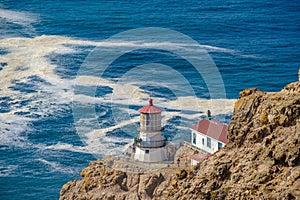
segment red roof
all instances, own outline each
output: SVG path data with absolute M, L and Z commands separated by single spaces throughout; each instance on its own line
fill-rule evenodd
M 212 138 L 213 138 L 226 144 L 228 141 L 226 134 L 227 127 L 226 125 L 213 120 L 211 120 L 201 119 L 196 125 L 192 126 L 192 130 L 193 129 Z
M 195 160 L 199 162 L 203 161 L 203 160 L 211 155 L 211 154 L 206 153 L 204 154 L 195 154 L 191 156 L 191 159 Z
M 161 113 L 162 111 L 161 109 L 155 106 L 153 106 L 153 101 L 150 97 L 149 102 L 150 103 L 146 106 L 140 109 L 139 110 L 140 113 L 149 113 L 147 114 Z

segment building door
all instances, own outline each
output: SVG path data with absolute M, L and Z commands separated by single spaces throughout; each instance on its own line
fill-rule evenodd
M 218 149 L 221 149 L 223 147 L 222 143 L 218 142 Z

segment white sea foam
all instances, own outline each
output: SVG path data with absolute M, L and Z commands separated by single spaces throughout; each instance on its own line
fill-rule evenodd
M 220 52 L 234 54 L 238 52 L 235 50 L 224 48 L 214 46 L 206 45 L 201 45 L 201 47 L 202 47 L 206 50 L 210 52 Z
M 114 142 L 130 143 L 132 139 L 128 139 L 113 137 L 106 137 L 105 134 L 101 135 L 98 133 L 102 131 L 100 130 L 95 131 L 98 132 L 97 137 L 94 135 L 85 140 L 87 143 L 83 146 L 74 146 L 73 144 L 57 142 L 59 143 L 47 146 L 43 145 L 39 145 L 39 148 L 45 150 L 49 150 L 66 151 L 82 153 L 89 154 L 97 154 L 102 156 L 107 155 L 116 155 L 121 153 L 124 149 L 124 147 L 113 143 L 116 143 Z
M 2 18 L 11 23 L 13 23 L 18 24 L 23 26 L 27 26 L 38 21 L 38 15 L 26 12 L 15 11 L 3 9 L 0 9 L 0 18 Z
M 8 113 L 0 113 L 0 143 L 1 145 L 10 146 L 25 147 L 26 145 L 27 147 L 30 142 L 28 141 L 26 136 L 23 136 L 19 134 L 22 132 L 30 129 L 27 125 L 27 123 L 31 120 L 25 117 L 19 116 L 14 115 L 12 111 Z
M 74 45 L 91 46 L 101 47 L 114 48 L 118 48 L 127 47 L 143 49 L 147 48 L 156 49 L 168 48 L 169 50 L 180 49 L 186 51 L 198 51 L 193 47 L 196 47 L 195 44 L 187 43 L 164 42 L 147 42 L 130 40 L 126 41 L 113 40 L 97 42 L 93 41 L 79 40 L 73 40 L 69 42 Z M 207 45 L 199 45 L 204 49 L 197 49 L 203 52 L 207 52 L 205 51 L 214 52 L 221 52 L 231 54 L 235 54 L 239 53 L 238 51 L 231 49 Z
M 11 108 L 12 110 L 7 113 L 0 113 L 0 144 L 10 145 L 25 146 L 30 144 L 25 134 L 21 135 L 22 132 L 31 130 L 29 125 L 32 120 L 38 120 L 38 119 L 16 115 L 15 113 L 21 111 L 30 111 L 30 114 L 40 116 L 39 119 L 45 118 L 55 111 L 63 113 L 69 103 L 74 101 L 87 106 L 97 104 L 111 106 L 122 115 L 137 115 L 138 111 L 128 108 L 128 105 L 144 106 L 150 96 L 146 91 L 142 90 L 140 86 L 144 84 L 142 79 L 130 80 L 130 73 L 121 77 L 125 79 L 118 82 L 90 75 L 82 75 L 77 77 L 75 82 L 77 86 L 107 86 L 113 89 L 113 93 L 100 97 L 94 97 L 81 94 L 73 94 L 73 88 L 74 80 L 64 79 L 55 74 L 56 65 L 50 62 L 47 56 L 54 53 L 61 54 L 67 54 L 74 53 L 78 50 L 77 46 L 91 46 L 117 48 L 127 46 L 132 46 L 140 48 L 159 48 L 164 46 L 168 46 L 174 48 L 189 48 L 189 44 L 156 42 L 151 43 L 147 43 L 139 41 L 117 41 L 101 42 L 87 41 L 58 36 L 47 36 L 43 35 L 35 38 L 8 38 L 0 40 L 0 48 L 7 49 L 9 53 L 0 56 L 0 63 L 8 63 L 0 72 L 1 77 L 0 82 L 1 87 L 0 96 L 8 96 L 14 101 L 16 106 Z M 97 121 L 96 116 L 88 116 L 78 122 L 78 128 L 87 134 L 82 136 L 86 146 L 73 146 L 72 144 L 58 143 L 56 145 L 46 146 L 40 145 L 40 148 L 56 150 L 67 150 L 77 152 L 107 155 L 122 151 L 125 146 L 116 144 L 115 142 L 130 143 L 131 139 L 119 137 L 107 136 L 108 132 L 123 128 L 138 122 L 138 117 L 128 118 L 118 118 L 117 125 L 106 128 L 101 128 L 98 123 L 95 127 L 92 122 Z M 185 96 L 178 96 L 176 100 L 171 100 L 164 98 L 155 98 L 155 104 L 160 107 L 166 110 L 178 110 L 172 111 L 164 112 L 164 125 L 170 119 L 177 116 L 181 116 L 185 120 L 184 124 L 195 123 L 204 112 L 208 109 L 212 110 L 213 115 L 230 115 L 233 109 L 234 100 L 224 99 L 217 99 L 211 100 L 198 98 L 190 94 Z M 37 92 L 25 94 L 11 89 L 15 80 L 22 82 L 28 82 L 29 76 L 37 76 L 45 80 L 48 84 L 42 83 L 36 83 L 39 88 Z M 160 82 L 159 85 L 180 91 L 184 94 L 184 90 L 180 89 L 180 85 L 171 84 Z M 219 52 L 234 53 L 230 50 L 216 47 L 206 46 L 204 48 Z M 22 106 L 20 100 L 29 100 L 28 104 Z M 179 130 L 185 130 L 184 126 L 179 125 Z M 55 163 L 48 163 L 50 166 L 56 168 Z M 27 19 L 27 22 L 33 23 L 34 19 Z M 115 112 L 110 120 L 115 120 Z M 49 161 L 42 160 L 41 162 L 47 163 Z M 18 17 L 14 20 L 18 22 Z M 19 23 L 23 23 L 21 19 Z M 151 77 L 148 77 L 149 82 Z
M 39 15 L 27 12 L 9 10 L 0 8 L 0 17 L 1 21 L 4 21 L 4 23 L 0 24 L 0 26 L 3 26 L 3 29 L 0 29 L 0 38 L 16 37 L 16 36 L 20 35 L 20 32 L 27 35 L 32 36 L 36 35 L 35 34 L 35 29 L 32 25 L 39 22 Z M 21 31 L 18 31 L 14 33 L 11 29 L 5 26 L 9 26 L 9 24 L 14 24 L 18 25 L 22 27 Z
M 76 168 L 64 165 L 57 162 L 51 161 L 46 160 L 42 158 L 38 158 L 40 159 L 35 159 L 38 161 L 44 164 L 49 167 L 50 171 L 55 172 L 59 172 L 67 174 L 74 174 L 78 172 L 78 170 Z
M 57 144 L 46 146 L 42 146 L 42 149 L 60 150 L 64 150 L 68 151 L 84 153 L 90 153 L 86 151 L 86 149 L 82 146 L 75 146 L 71 144 L 58 142 Z
M 19 166 L 17 165 L 4 165 L 6 164 L 2 162 L 4 161 L 1 161 L 0 170 L 0 177 L 9 177 L 15 175 L 17 170 Z
M 98 134 L 102 131 L 101 130 L 97 130 L 92 133 L 96 132 L 98 133 L 91 136 L 86 140 L 85 141 L 87 142 L 85 146 L 75 146 L 71 144 L 63 143 L 59 142 L 56 144 L 48 146 L 40 145 L 39 146 L 42 150 L 47 150 L 68 151 L 81 153 L 92 154 L 101 156 L 112 155 L 118 155 L 122 153 L 126 148 L 126 145 L 119 145 L 115 143 L 117 142 L 121 142 L 126 144 L 130 144 L 132 141 L 132 139 L 115 137 L 106 137 L 104 132 L 104 135 Z M 96 135 L 97 137 L 94 136 Z

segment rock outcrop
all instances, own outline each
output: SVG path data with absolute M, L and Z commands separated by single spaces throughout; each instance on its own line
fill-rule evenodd
M 159 199 L 170 185 L 177 179 L 176 171 L 179 169 L 177 164 L 168 164 L 167 168 L 165 164 L 150 164 L 132 163 L 115 157 L 107 157 L 103 159 L 91 162 L 87 168 L 83 169 L 81 173 L 82 179 L 71 181 L 64 185 L 60 191 L 61 199 L 101 199 L 124 200 Z M 181 161 L 180 167 L 184 167 L 186 157 L 195 153 L 195 152 L 187 147 L 182 147 L 176 152 L 175 157 L 177 161 L 178 157 Z M 185 178 L 186 174 L 182 176 Z M 161 165 L 164 168 L 160 168 Z M 155 169 L 155 167 L 160 169 Z
M 151 173 L 128 173 L 112 169 L 101 161 L 92 162 L 81 174 L 84 179 L 72 181 L 64 185 L 61 191 L 61 199 L 162 199 L 287 199 L 300 199 L 300 82 L 288 84 L 281 92 L 271 92 L 267 93 L 257 89 L 246 89 L 240 93 L 240 97 L 235 104 L 234 113 L 228 128 L 228 135 L 229 143 L 223 148 L 194 167 L 178 170 L 176 165 L 161 169 Z
M 78 180 L 72 181 L 64 185 L 61 191 L 61 199 L 124 199 L 128 200 L 151 199 L 155 197 L 161 196 L 165 188 L 170 184 L 172 177 L 173 172 L 169 169 L 167 174 L 165 169 L 157 172 L 141 174 L 142 173 L 128 173 L 116 170 L 106 166 L 106 164 L 100 160 L 96 160 L 98 161 L 91 162 L 89 167 L 85 169 L 81 172 L 82 180 Z

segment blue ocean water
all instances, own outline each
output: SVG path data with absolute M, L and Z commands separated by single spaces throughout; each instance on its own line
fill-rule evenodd
M 189 127 L 199 119 L 207 109 L 211 109 L 215 119 L 228 123 L 232 114 L 234 102 L 243 88 L 256 87 L 266 91 L 278 91 L 288 83 L 296 81 L 300 58 L 300 5 L 297 0 L 285 1 L 236 1 L 231 0 L 197 1 L 93 1 L 89 0 L 73 1 L 13 1 L 0 0 L 0 165 L 0 199 L 58 199 L 60 187 L 67 181 L 80 178 L 79 173 L 92 160 L 108 155 L 121 153 L 137 132 L 138 120 L 138 109 L 146 104 L 149 97 L 154 98 L 154 102 L 164 110 L 165 135 L 172 141 L 189 138 Z M 109 60 L 114 53 L 135 47 L 133 51 L 124 53 L 113 60 L 103 74 L 99 73 L 99 63 Z M 204 52 L 197 52 L 195 45 L 176 38 L 171 30 L 189 37 L 199 43 Z M 199 75 L 187 57 L 180 56 L 178 52 L 197 58 L 204 71 Z M 114 35 L 137 28 L 145 28 L 138 35 L 132 34 L 112 40 Z M 209 67 L 214 68 L 212 60 L 207 61 L 206 52 L 214 62 L 222 81 L 214 80 L 215 74 L 209 74 Z M 157 27 L 162 32 L 152 33 L 148 27 Z M 225 94 L 218 93 L 220 87 L 225 89 Z

